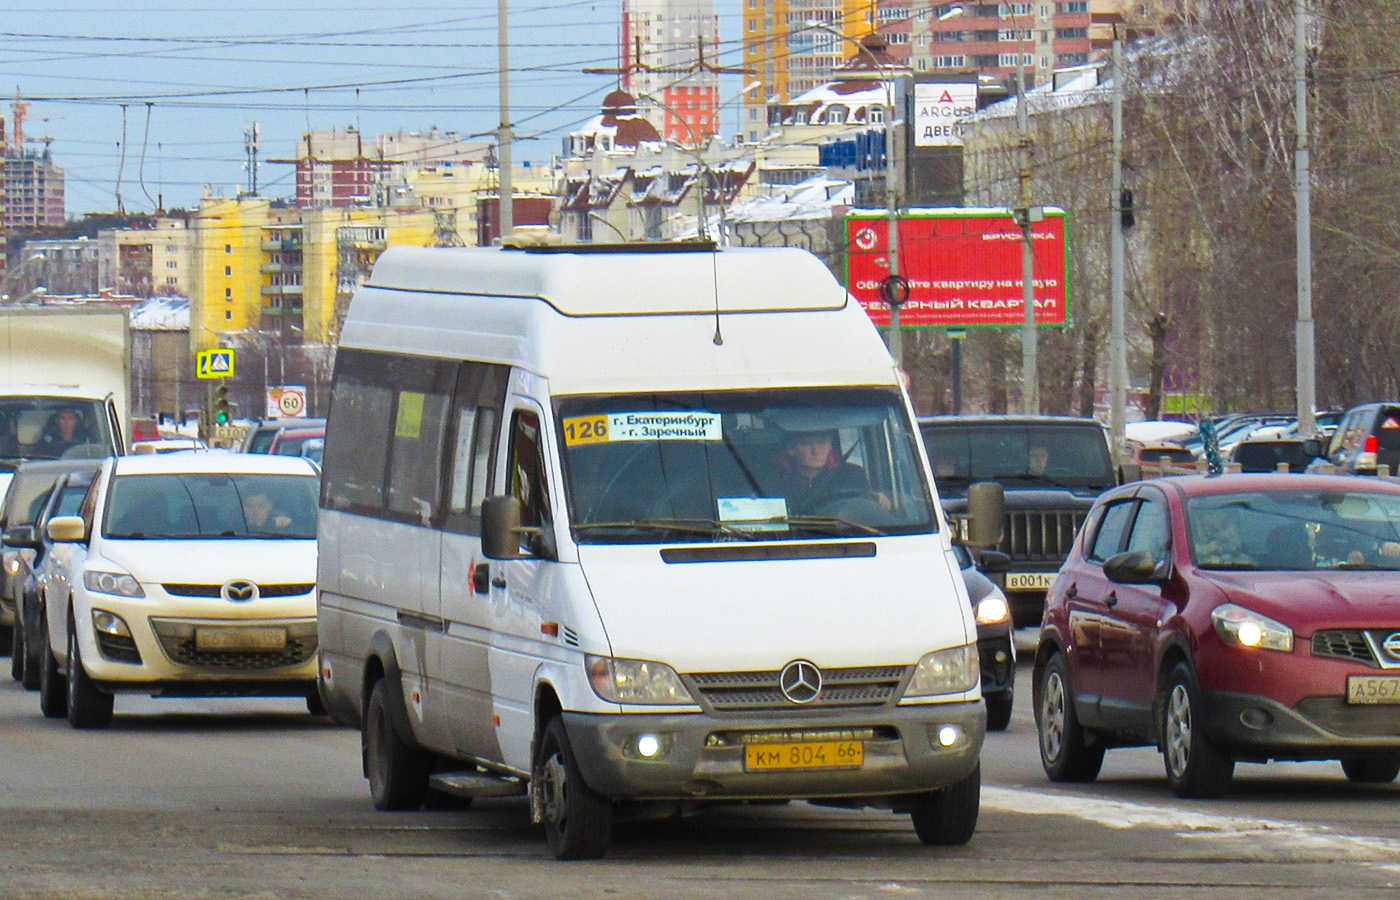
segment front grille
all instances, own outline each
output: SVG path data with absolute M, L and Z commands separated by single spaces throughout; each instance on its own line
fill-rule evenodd
M 318 643 L 315 621 L 283 623 L 257 620 L 245 621 L 198 622 L 162 619 L 153 619 L 152 624 L 162 650 L 171 661 L 179 665 L 208 670 L 245 672 L 290 667 L 305 663 L 316 653 Z M 217 650 L 201 649 L 196 645 L 195 628 L 282 626 L 288 631 L 285 647 L 274 650 Z
M 700 673 L 687 676 L 707 704 L 717 712 L 784 709 L 789 710 L 818 708 L 878 706 L 891 701 L 905 676 L 906 667 L 899 666 L 822 669 L 822 690 L 811 703 L 795 704 L 786 698 L 779 685 L 779 671 Z
M 1400 718 L 1394 705 L 1377 705 L 1347 704 L 1343 698 L 1315 696 L 1303 699 L 1295 706 L 1295 711 L 1321 728 L 1336 735 L 1354 738 L 1377 737 L 1400 737 Z
M 1061 564 L 1068 555 L 1075 537 L 1087 514 L 1087 510 L 1013 510 L 1006 513 L 1002 540 L 997 549 L 1008 554 L 1014 562 L 1039 562 Z
M 170 583 L 161 585 L 167 593 L 173 596 L 198 597 L 220 597 L 222 585 Z M 315 583 L 295 583 L 291 584 L 258 584 L 259 597 L 275 597 L 298 596 L 310 593 L 315 587 Z
M 1314 634 L 1311 644 L 1311 651 L 1313 656 L 1338 658 L 1360 662 L 1372 667 L 1378 667 L 1379 664 L 1372 653 L 1363 631 L 1358 629 L 1320 631 Z

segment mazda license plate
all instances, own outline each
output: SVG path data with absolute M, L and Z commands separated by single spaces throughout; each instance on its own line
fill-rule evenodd
M 229 651 L 255 651 L 280 650 L 286 646 L 287 636 L 286 629 L 281 627 L 250 627 L 204 627 L 195 629 L 195 642 L 197 650 L 206 651 L 231 650 Z

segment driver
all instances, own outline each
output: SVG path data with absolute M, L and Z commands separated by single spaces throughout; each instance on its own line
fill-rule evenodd
M 43 439 L 44 446 L 48 452 L 58 456 L 73 447 L 86 442 L 86 437 L 81 433 L 82 417 L 78 410 L 70 406 L 59 407 L 53 415 L 50 428 L 46 430 Z
M 837 498 L 870 494 L 870 485 L 864 469 L 857 465 L 842 461 L 835 448 L 835 433 L 830 430 L 792 432 L 776 459 L 776 474 L 775 493 L 786 498 L 791 510 L 798 513 L 811 513 Z

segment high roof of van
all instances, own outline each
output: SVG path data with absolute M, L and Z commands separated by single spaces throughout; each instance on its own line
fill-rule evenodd
M 819 259 L 804 250 L 789 248 L 729 248 L 714 251 L 707 243 L 693 247 L 674 243 L 665 245 L 637 245 L 640 251 L 611 244 L 602 252 L 589 247 L 483 248 L 440 248 L 390 247 L 376 260 L 369 282 L 369 286 L 421 292 L 539 298 L 566 316 L 708 313 L 727 312 L 841 308 L 848 296 Z
M 377 260 L 369 282 L 355 292 L 340 337 L 340 347 L 508 364 L 548 379 L 552 394 L 850 385 L 897 385 L 898 373 L 870 318 L 815 255 L 795 248 L 691 248 L 673 244 L 653 247 L 513 249 L 491 248 L 390 248 Z

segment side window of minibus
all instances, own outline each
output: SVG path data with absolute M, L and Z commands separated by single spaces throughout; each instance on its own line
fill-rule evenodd
M 543 444 L 538 415 L 531 410 L 516 410 L 512 416 L 509 453 L 507 494 L 519 498 L 522 502 L 521 524 L 527 526 L 539 526 L 551 520 L 548 494 Z
M 450 469 L 448 477 L 446 530 L 474 535 L 479 533 L 481 506 L 494 477 L 494 462 L 497 445 L 496 437 L 509 372 L 508 367 L 484 363 L 466 362 L 461 365 L 456 388 L 451 427 Z

